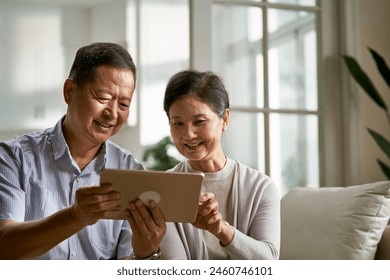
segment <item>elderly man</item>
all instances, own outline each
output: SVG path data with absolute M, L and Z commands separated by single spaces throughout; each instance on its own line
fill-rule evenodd
M 152 202 L 148 210 L 140 200 L 129 203 L 128 220 L 110 220 L 105 218 L 118 207 L 120 196 L 108 185 L 99 185 L 100 171 L 104 168 L 145 169 L 130 153 L 111 142 L 109 138 L 119 131 L 127 120 L 136 82 L 136 68 L 130 54 L 120 45 L 108 43 L 94 43 L 78 50 L 68 78 L 63 85 L 63 94 L 67 107 L 67 113 L 54 127 L 18 137 L 0 144 L 0 259 L 83 259 L 158 258 L 160 243 L 166 232 L 165 219 L 156 204 Z

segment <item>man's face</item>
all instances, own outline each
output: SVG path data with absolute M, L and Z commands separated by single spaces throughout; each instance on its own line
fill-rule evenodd
M 129 109 L 135 86 L 133 73 L 127 69 L 120 69 L 107 66 L 102 66 L 97 69 L 95 77 L 93 81 L 80 87 L 69 80 L 65 82 L 64 91 L 65 100 L 68 105 L 67 115 L 64 124 L 66 138 L 72 137 L 66 141 L 72 140 L 76 140 L 80 145 L 83 144 L 96 146 L 101 144 L 119 131 L 127 119 L 129 113 Z

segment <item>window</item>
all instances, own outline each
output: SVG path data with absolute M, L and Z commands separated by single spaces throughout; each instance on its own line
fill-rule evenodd
M 140 141 L 143 146 L 154 144 L 166 136 L 170 134 L 167 116 L 163 110 L 163 99 L 166 85 L 169 78 L 175 73 L 181 70 L 189 67 L 189 7 L 188 0 L 143 0 L 139 2 L 139 16 L 140 60 L 138 64 L 140 65 L 139 89 L 140 95 Z
M 200 67 L 208 67 L 222 76 L 230 95 L 231 103 L 231 122 L 223 140 L 224 151 L 227 155 L 271 176 L 280 188 L 281 194 L 285 194 L 291 187 L 298 185 L 320 186 L 320 147 L 319 138 L 321 111 L 318 103 L 317 62 L 317 51 L 318 33 L 317 22 L 320 9 L 315 5 L 315 1 L 209 1 L 211 34 L 210 38 L 211 52 L 203 55 L 211 57 L 211 63 Z M 198 9 L 205 9 L 205 4 L 194 8 L 194 18 Z M 201 36 L 201 32 L 195 30 L 195 36 Z M 207 42 L 207 37 L 202 40 L 197 37 L 197 41 Z M 198 48 L 196 42 L 192 48 Z M 203 31 L 206 26 L 199 26 Z M 194 62 L 196 67 L 196 58 L 192 58 Z

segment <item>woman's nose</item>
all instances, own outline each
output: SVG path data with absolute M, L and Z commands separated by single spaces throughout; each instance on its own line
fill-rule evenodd
M 191 139 L 196 137 L 197 136 L 196 131 L 193 126 L 189 125 L 185 127 L 184 132 L 184 137 L 187 139 Z

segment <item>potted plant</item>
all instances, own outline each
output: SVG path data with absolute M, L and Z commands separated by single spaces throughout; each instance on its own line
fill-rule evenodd
M 386 115 L 388 121 L 390 126 L 390 114 L 389 109 L 387 105 L 367 74 L 363 71 L 358 62 L 352 57 L 347 55 L 343 55 L 344 62 L 345 62 L 350 73 L 355 81 L 363 88 L 365 93 L 373 100 Z M 390 89 L 390 70 L 382 56 L 378 54 L 374 49 L 368 48 L 376 64 L 377 68 L 384 80 Z M 369 128 L 367 128 L 368 131 L 382 151 L 386 154 L 387 158 L 390 159 L 390 142 L 384 136 L 377 132 Z M 376 159 L 381 169 L 388 179 L 390 180 L 390 168 L 388 164 L 384 162 L 379 159 Z
M 169 136 L 166 136 L 157 143 L 147 148 L 144 153 L 143 159 L 146 163 L 149 169 L 156 170 L 165 171 L 175 166 L 180 161 L 169 154 L 169 149 L 174 148 L 174 144 Z

